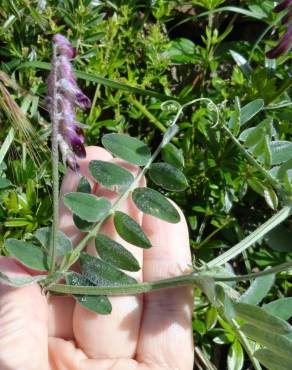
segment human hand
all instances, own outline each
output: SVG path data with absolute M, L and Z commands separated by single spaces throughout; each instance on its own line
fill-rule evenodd
M 192 324 L 192 287 L 182 287 L 167 289 L 140 295 L 109 297 L 113 307 L 111 315 L 98 315 L 87 310 L 77 303 L 72 297 L 54 296 L 45 297 L 37 284 L 16 288 L 0 283 L 0 370 L 151 370 L 192 370 L 193 364 Z M 143 250 L 122 241 L 115 231 L 112 220 L 107 221 L 101 231 L 121 243 L 133 253 L 142 267 L 141 271 L 131 274 L 139 281 L 154 281 L 186 273 L 191 260 L 186 222 L 180 210 L 181 220 L 179 224 L 171 224 L 148 215 L 143 215 L 134 205 L 129 198 L 121 209 L 141 224 L 153 246 L 149 249 Z M 87 167 L 90 160 L 95 159 L 118 162 L 136 174 L 139 169 L 119 160 L 114 160 L 108 152 L 98 147 L 87 147 L 87 159 L 80 161 L 82 174 L 90 178 Z M 73 224 L 71 213 L 61 204 L 60 227 L 75 243 L 83 236 Z M 9 275 L 26 276 L 31 272 L 12 258 L 0 257 L 0 270 Z M 79 177 L 71 171 L 65 176 L 60 193 L 75 191 Z M 100 187 L 91 181 L 95 194 L 106 196 L 111 200 L 117 197 L 115 193 Z M 87 252 L 94 254 L 94 244 L 87 246 Z M 145 186 L 143 178 L 141 186 Z

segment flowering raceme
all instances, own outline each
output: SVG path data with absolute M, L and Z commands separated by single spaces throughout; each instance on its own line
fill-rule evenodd
M 280 39 L 278 44 L 266 54 L 268 58 L 276 58 L 281 55 L 286 53 L 289 52 L 292 46 L 292 0 L 285 0 L 282 2 L 274 8 L 274 12 L 278 13 L 284 10 L 288 10 L 287 14 L 283 17 L 282 22 L 282 24 L 287 24 L 288 28 L 284 34 Z
M 76 51 L 65 37 L 60 34 L 53 35 L 53 43 L 56 50 L 56 55 L 52 61 L 52 70 L 49 76 L 48 83 L 48 92 L 47 101 L 51 117 L 53 122 L 53 107 L 57 109 L 56 119 L 58 126 L 58 143 L 63 159 L 73 170 L 78 171 L 79 167 L 76 157 L 83 158 L 86 156 L 84 145 L 84 137 L 83 128 L 87 126 L 77 122 L 75 111 L 76 105 L 82 109 L 90 108 L 91 104 L 90 100 L 80 89 L 77 84 L 73 69 L 70 61 L 75 57 Z M 54 96 L 54 90 L 56 93 Z

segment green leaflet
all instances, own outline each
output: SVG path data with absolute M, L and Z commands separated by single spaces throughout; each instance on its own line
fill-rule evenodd
M 87 253 L 83 252 L 80 256 L 80 261 L 81 271 L 84 276 L 91 282 L 95 285 L 100 286 L 116 286 L 136 283 L 135 279 L 127 275 L 110 264 L 102 260 Z
M 276 333 L 280 335 L 286 335 L 292 332 L 292 328 L 287 322 L 272 315 L 267 312 L 261 308 L 256 306 L 244 303 L 234 303 L 233 305 L 237 315 L 248 323 L 258 328 L 261 332 L 265 332 Z
M 270 274 L 265 276 L 256 278 L 242 296 L 240 297 L 239 302 L 251 304 L 256 305 L 260 303 L 268 293 L 273 285 L 275 281 L 275 276 L 274 274 Z
M 67 207 L 75 214 L 83 220 L 91 222 L 96 222 L 100 220 L 111 208 L 111 204 L 108 199 L 104 198 L 98 198 L 94 195 L 78 192 L 73 192 L 67 193 L 63 196 L 64 203 L 66 207 Z
M 262 110 L 264 106 L 264 100 L 262 99 L 257 99 L 253 101 L 241 108 L 240 115 L 240 125 L 243 125 L 255 116 L 258 112 Z
M 127 135 L 117 134 L 107 134 L 102 137 L 102 143 L 104 147 L 114 155 L 130 163 L 135 164 L 141 166 L 145 165 L 149 160 L 151 156 L 151 152 L 147 145 L 146 145 L 141 141 L 135 138 L 131 137 Z
M 56 251 L 58 256 L 64 256 L 64 255 L 72 250 L 72 245 L 71 241 L 63 232 L 59 230 L 58 233 L 58 238 L 57 249 Z M 44 227 L 39 229 L 33 234 L 36 238 L 47 251 L 49 251 L 51 243 L 51 227 Z
M 118 233 L 123 239 L 132 244 L 142 248 L 150 248 L 151 244 L 141 227 L 138 223 L 125 213 L 116 210 L 114 217 L 114 224 L 116 229 Z
M 185 190 L 188 185 L 187 179 L 182 172 L 172 165 L 167 163 L 155 163 L 150 166 L 149 175 L 153 182 L 167 190 L 174 191 L 181 191 Z
M 26 266 L 32 269 L 43 271 L 48 269 L 48 257 L 46 253 L 39 247 L 31 243 L 15 239 L 6 239 L 4 244 L 9 254 L 14 257 L 21 262 Z
M 94 160 L 89 162 L 89 170 L 94 179 L 103 186 L 111 189 L 116 186 L 121 190 L 124 190 L 128 188 L 130 184 L 134 181 L 134 177 L 129 171 L 122 167 L 116 164 L 104 161 Z
M 28 276 L 20 277 L 10 277 L 2 272 L 0 272 L 0 281 L 2 280 L 13 286 L 18 287 L 20 287 L 32 284 L 43 280 L 47 278 L 47 275 Z
M 184 168 L 184 160 L 183 153 L 181 149 L 177 149 L 173 144 L 169 143 L 162 148 L 162 157 L 164 161 L 170 164 L 171 164 L 179 169 L 181 169 L 183 166 Z
M 267 304 L 263 305 L 263 309 L 270 314 L 280 318 L 284 320 L 289 320 L 291 316 L 292 318 L 292 297 L 287 297 L 285 298 L 281 298 Z
M 111 239 L 107 236 L 103 234 L 98 234 L 96 238 L 95 243 L 96 249 L 100 258 L 120 269 L 131 271 L 136 271 L 140 270 L 139 264 L 136 258 L 124 247 L 122 245 Z
M 174 206 L 164 196 L 158 192 L 152 189 L 146 188 L 136 188 L 132 194 L 132 198 L 137 207 L 144 213 L 149 214 L 153 216 L 172 223 L 178 223 L 180 220 L 180 216 L 178 212 Z

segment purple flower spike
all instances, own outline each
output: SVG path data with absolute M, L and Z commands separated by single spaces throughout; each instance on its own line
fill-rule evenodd
M 72 170 L 79 172 L 79 166 L 77 162 L 77 158 L 86 158 L 86 152 L 84 145 L 85 138 L 82 128 L 87 126 L 77 122 L 74 108 L 78 106 L 83 109 L 91 108 L 91 101 L 80 89 L 77 84 L 73 69 L 69 60 L 75 56 L 75 50 L 70 43 L 64 36 L 58 34 L 53 37 L 53 42 L 57 47 L 56 54 L 52 61 L 53 68 L 48 80 L 48 95 L 46 99 L 52 117 L 54 116 L 54 121 L 58 128 L 58 142 L 60 151 L 64 160 Z
M 292 5 L 292 0 L 284 0 L 283 2 L 276 6 L 273 10 L 273 11 L 277 13 L 283 11 L 285 9 L 286 9 Z
M 292 45 L 292 26 L 289 26 L 288 30 L 287 31 L 282 37 L 279 42 L 277 46 L 271 50 L 266 54 L 268 58 L 272 58 L 270 59 L 276 58 L 283 54 L 286 54 L 291 49 Z
M 57 34 L 53 36 L 53 42 L 57 45 L 58 49 L 60 55 L 66 56 L 67 58 L 71 59 L 75 58 L 76 54 L 76 50 L 71 44 L 68 40 L 67 38 L 60 34 Z

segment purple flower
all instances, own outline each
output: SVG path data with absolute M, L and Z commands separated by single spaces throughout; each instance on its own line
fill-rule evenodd
M 59 85 L 62 92 L 71 103 L 71 104 L 76 105 L 83 109 L 86 109 L 91 107 L 91 102 L 89 98 L 80 90 L 76 84 L 69 80 L 64 78 L 63 77 L 60 81 L 59 79 Z
M 75 156 L 67 142 L 64 140 L 63 136 L 59 134 L 58 137 L 58 141 L 61 154 L 62 154 L 63 162 L 68 164 L 71 169 L 76 172 L 79 172 L 80 168 Z
M 67 38 L 60 34 L 57 34 L 53 36 L 53 41 L 57 47 L 59 54 L 67 57 L 70 59 L 75 58 L 76 54 L 76 50 L 67 39 Z
M 62 118 L 60 121 L 60 131 L 64 139 L 70 146 L 77 157 L 82 158 L 86 158 L 86 153 L 84 145 L 84 133 L 80 125 L 76 120 L 76 117 L 71 105 L 70 101 L 65 98 L 61 101 L 60 105 L 62 113 Z
M 288 24 L 288 29 L 280 39 L 277 45 L 272 49 L 268 52 L 267 51 L 266 56 L 269 58 L 276 58 L 280 56 L 289 52 L 292 46 L 292 22 L 291 24 L 292 16 L 292 0 L 284 0 L 283 2 L 278 5 L 274 8 L 274 12 L 278 13 L 286 9 L 288 10 L 287 14 L 282 18 L 282 24 Z
M 58 139 L 59 147 L 64 162 L 68 164 L 71 169 L 78 172 L 79 168 L 76 157 L 83 158 L 87 157 L 84 145 L 84 133 L 82 128 L 85 126 L 77 122 L 74 108 L 77 106 L 83 109 L 90 108 L 91 104 L 90 100 L 80 89 L 77 84 L 75 76 L 70 61 L 75 55 L 75 50 L 70 43 L 64 36 L 58 34 L 53 37 L 53 41 L 57 48 L 57 55 L 52 61 L 53 68 L 48 79 L 48 95 L 46 99 L 51 115 L 57 112 L 57 122 L 59 129 Z M 53 94 L 55 90 L 56 95 Z

